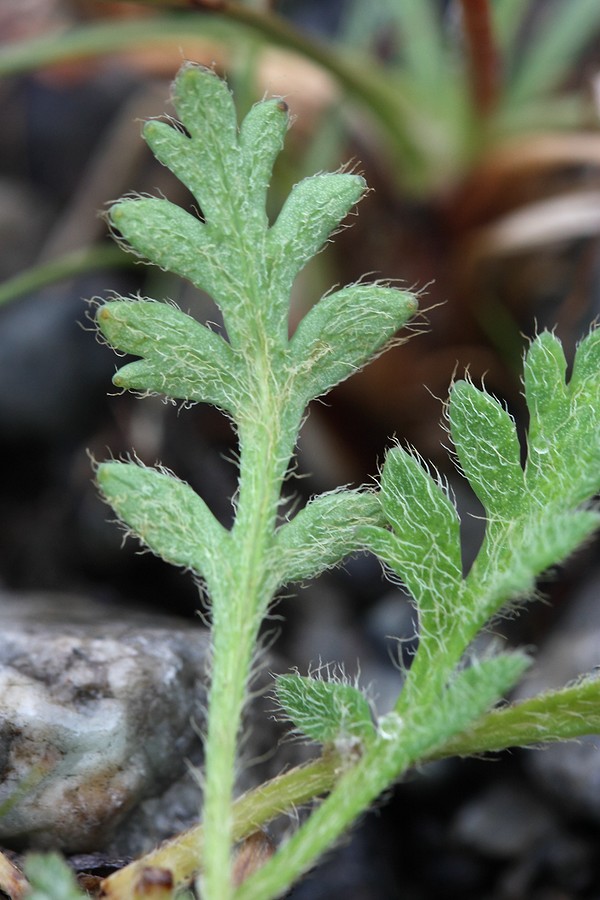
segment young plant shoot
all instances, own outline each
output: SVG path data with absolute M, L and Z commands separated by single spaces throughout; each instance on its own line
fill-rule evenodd
M 531 595 L 537 575 L 566 557 L 599 526 L 600 517 L 589 501 L 600 488 L 600 331 L 591 332 L 580 344 L 569 383 L 563 351 L 556 337 L 546 332 L 533 341 L 525 360 L 525 392 L 531 418 L 524 470 L 514 422 L 497 401 L 465 380 L 454 383 L 446 412 L 459 464 L 486 510 L 485 541 L 469 573 L 463 574 L 458 514 L 444 483 L 429 472 L 415 455 L 397 446 L 387 454 L 379 490 L 342 490 L 317 497 L 282 525 L 279 516 L 282 488 L 308 405 L 384 350 L 417 309 L 416 295 L 379 283 L 357 283 L 329 293 L 312 307 L 289 338 L 290 291 L 298 273 L 323 246 L 366 190 L 362 177 L 346 172 L 316 175 L 295 185 L 273 225 L 267 219 L 266 198 L 273 167 L 288 127 L 287 104 L 275 98 L 256 104 L 238 128 L 234 103 L 226 84 L 208 69 L 185 64 L 175 81 L 173 100 L 182 129 L 169 122 L 149 121 L 143 135 L 157 158 L 189 188 L 199 205 L 201 219 L 161 198 L 126 198 L 110 208 L 110 222 L 123 243 L 141 258 L 181 276 L 212 297 L 222 313 L 226 337 L 166 302 L 119 298 L 101 305 L 96 316 L 101 335 L 117 350 L 140 358 L 120 368 L 113 382 L 122 389 L 155 392 L 178 401 L 212 403 L 232 419 L 239 444 L 239 477 L 233 526 L 226 530 L 192 488 L 164 470 L 110 460 L 98 466 L 97 479 L 104 496 L 130 531 L 164 560 L 191 570 L 203 583 L 212 620 L 212 663 L 205 756 L 203 827 L 165 850 L 160 864 L 172 868 L 177 886 L 199 870 L 202 900 L 268 900 L 282 895 L 385 789 L 413 764 L 458 746 L 458 753 L 480 748 L 491 708 L 517 681 L 529 663 L 525 652 L 491 652 L 479 658 L 468 653 L 474 638 L 509 601 Z M 378 719 L 361 690 L 343 680 L 285 675 L 276 680 L 277 700 L 298 731 L 323 746 L 323 757 L 292 784 L 292 773 L 274 782 L 269 808 L 260 807 L 258 792 L 243 833 L 238 804 L 233 806 L 240 725 L 260 626 L 279 587 L 314 576 L 359 550 L 372 550 L 410 590 L 419 614 L 419 647 L 393 711 Z M 330 794 L 274 856 L 239 885 L 233 874 L 233 843 L 282 810 L 326 791 Z M 580 716 L 576 726 L 554 694 L 505 730 L 492 746 L 508 746 L 519 732 L 523 743 L 588 730 Z M 570 705 L 600 694 L 590 679 L 571 689 Z M 122 871 L 104 882 L 107 897 L 126 897 Z

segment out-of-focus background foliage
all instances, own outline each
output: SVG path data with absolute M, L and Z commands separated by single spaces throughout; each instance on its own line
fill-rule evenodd
M 520 393 L 520 360 L 529 335 L 554 327 L 569 354 L 600 310 L 600 3 L 596 0 L 341 0 L 107 2 L 100 0 L 5 0 L 0 6 L 0 581 L 7 589 L 81 591 L 105 600 L 114 615 L 123 599 L 190 615 L 197 604 L 192 581 L 122 541 L 93 488 L 91 458 L 134 451 L 148 464 L 160 460 L 198 489 L 223 520 L 228 522 L 235 485 L 234 437 L 219 412 L 202 407 L 181 411 L 158 400 L 107 395 L 116 361 L 89 333 L 86 300 L 111 291 L 171 299 L 200 317 L 216 317 L 210 301 L 168 274 L 137 265 L 110 242 L 101 210 L 125 191 L 160 193 L 188 207 L 192 200 L 170 174 L 156 163 L 139 137 L 139 120 L 168 113 L 169 84 L 183 59 L 196 60 L 227 76 L 241 113 L 264 94 L 284 95 L 296 119 L 271 187 L 273 216 L 292 184 L 307 174 L 351 161 L 373 189 L 360 206 L 360 214 L 304 272 L 295 287 L 291 326 L 323 291 L 370 273 L 422 290 L 425 314 L 417 325 L 419 335 L 388 353 L 312 408 L 299 445 L 298 479 L 290 481 L 290 493 L 301 499 L 343 483 L 362 484 L 374 474 L 392 435 L 408 441 L 450 476 L 464 514 L 467 561 L 479 536 L 478 508 L 455 479 L 444 444 L 443 402 L 452 378 L 465 372 L 504 400 L 522 427 L 526 424 Z M 498 853 L 448 849 L 447 828 L 461 793 L 469 795 L 499 770 L 469 769 L 469 790 L 459 778 L 462 769 L 432 776 L 446 787 L 434 803 L 421 785 L 416 831 L 407 832 L 407 814 L 400 815 L 406 847 L 434 847 L 433 887 L 386 886 L 349 897 L 501 897 L 556 898 L 600 895 L 599 867 L 566 829 L 565 866 L 544 880 L 546 858 Z M 374 561 L 362 557 L 302 593 L 300 601 L 284 602 L 289 619 L 279 646 L 292 665 L 344 657 L 351 668 L 358 656 L 385 700 L 385 680 L 395 678 L 387 634 L 398 634 L 410 644 L 413 619 L 403 596 L 385 584 Z M 553 607 L 538 605 L 506 631 L 515 641 L 540 643 L 582 584 L 598 583 L 597 551 L 591 546 L 551 585 Z M 383 862 L 368 840 L 361 852 L 393 875 L 397 860 Z M 387 836 L 399 813 L 384 817 Z

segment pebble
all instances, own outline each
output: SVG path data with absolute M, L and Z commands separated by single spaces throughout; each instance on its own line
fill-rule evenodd
M 198 728 L 202 727 L 206 699 L 208 632 L 194 621 L 143 613 L 74 596 L 48 594 L 4 594 L 0 598 L 0 763 L 2 774 L 0 789 L 0 839 L 5 845 L 60 849 L 68 853 L 96 851 L 108 845 L 124 854 L 139 852 L 198 817 L 201 789 L 187 771 L 188 759 L 198 763 L 202 754 Z M 145 798 L 158 798 L 166 791 L 178 791 L 186 796 L 185 810 L 180 803 L 163 803 L 153 831 L 144 815 L 141 832 L 128 816 Z

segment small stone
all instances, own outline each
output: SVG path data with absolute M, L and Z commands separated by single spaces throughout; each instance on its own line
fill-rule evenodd
M 8 804 L 0 819 L 0 840 L 8 845 L 60 849 L 66 852 L 95 851 L 118 842 L 118 826 L 144 798 L 158 797 L 185 773 L 188 760 L 200 761 L 201 743 L 198 733 L 205 707 L 209 641 L 207 631 L 194 621 L 137 612 L 76 597 L 47 594 L 21 596 L 5 594 L 0 597 L 0 806 Z M 196 785 L 195 810 L 199 810 L 199 789 Z M 126 843 L 121 852 L 137 852 Z M 164 821 L 161 828 L 168 833 L 171 823 Z M 150 842 L 165 835 L 147 835 Z

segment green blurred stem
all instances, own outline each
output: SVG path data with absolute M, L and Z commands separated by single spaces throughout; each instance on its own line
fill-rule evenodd
M 214 14 L 208 15 L 208 9 L 191 13 L 177 12 L 149 19 L 106 24 L 102 23 L 82 26 L 65 33 L 56 33 L 5 48 L 0 54 L 0 75 L 10 75 L 47 65 L 82 58 L 107 54 L 150 44 L 172 43 L 173 38 L 226 37 L 232 35 L 232 23 L 238 35 L 241 28 L 253 31 L 275 43 L 314 61 L 333 74 L 350 90 L 369 105 L 375 100 L 381 103 L 380 94 L 386 90 L 383 72 L 373 73 L 380 68 L 370 59 L 363 67 L 346 59 L 332 46 L 305 34 L 274 14 L 268 14 L 232 3 L 221 3 L 215 10 Z M 197 4 L 183 0 L 137 0 L 139 5 L 177 10 L 194 8 Z M 390 89 L 388 99 L 398 100 Z
M 272 12 L 267 13 L 244 5 L 226 0 L 208 0 L 205 5 L 201 0 L 136 0 L 140 4 L 164 8 L 195 8 L 211 13 L 211 17 L 229 21 L 252 31 L 276 45 L 298 53 L 303 57 L 311 60 L 332 74 L 347 91 L 377 117 L 393 139 L 395 143 L 413 164 L 418 165 L 420 155 L 403 126 L 407 118 L 411 120 L 415 112 L 398 87 L 393 76 L 370 57 L 345 54 L 331 44 L 324 42 L 293 27 L 286 20 Z
M 86 274 L 91 271 L 132 265 L 133 259 L 117 247 L 106 244 L 80 250 L 74 251 L 50 262 L 32 267 L 0 284 L 0 306 L 55 283 Z
M 133 49 L 140 46 L 173 44 L 173 39 L 186 40 L 205 37 L 223 40 L 249 32 L 313 61 L 333 75 L 347 92 L 364 104 L 373 116 L 377 118 L 410 164 L 419 168 L 420 154 L 406 128 L 406 120 L 411 120 L 418 114 L 390 74 L 386 72 L 372 59 L 346 55 L 330 44 L 320 41 L 292 26 L 279 16 L 229 2 L 202 3 L 191 0 L 137 0 L 140 5 L 174 10 L 169 14 L 143 20 L 90 24 L 63 33 L 56 33 L 4 48 L 0 53 L 0 75 L 13 75 L 51 64 Z M 194 9 L 192 13 L 180 11 Z
M 55 32 L 3 47 L 0 53 L 0 76 L 12 76 L 47 66 L 153 45 L 172 44 L 173 39 L 184 39 L 194 35 L 198 21 L 198 15 L 190 14 L 120 22 L 99 22 L 78 27 L 65 32 Z

